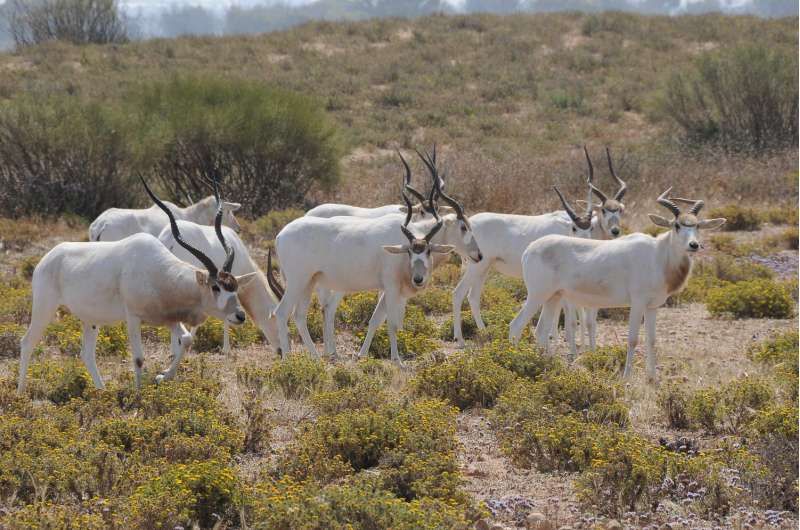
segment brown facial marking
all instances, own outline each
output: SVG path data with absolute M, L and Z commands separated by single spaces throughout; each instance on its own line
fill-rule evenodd
M 682 225 L 688 227 L 696 226 L 698 224 L 698 220 L 696 216 L 692 214 L 687 213 L 683 213 L 678 216 L 677 221 Z
M 686 256 L 685 255 L 677 266 L 667 268 L 665 272 L 667 289 L 668 294 L 672 294 L 682 289 L 688 278 L 691 267 L 691 260 Z
M 217 282 L 221 287 L 227 291 L 232 292 L 236 292 L 238 288 L 238 283 L 236 279 L 232 274 L 220 271 L 217 278 Z
M 428 244 L 423 240 L 415 239 L 411 244 L 411 248 L 412 252 L 416 254 L 420 254 L 424 252 Z
M 135 362 L 137 368 L 142 368 L 144 364 L 144 360 L 141 358 L 137 358 L 136 357 Z
M 603 205 L 603 208 L 608 211 L 613 213 L 619 211 L 621 208 L 621 204 L 616 200 L 612 199 L 608 199 Z

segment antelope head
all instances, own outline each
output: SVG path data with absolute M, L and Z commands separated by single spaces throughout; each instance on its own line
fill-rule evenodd
M 445 243 L 453 245 L 457 253 L 462 256 L 466 256 L 474 262 L 482 261 L 483 256 L 476 240 L 470 223 L 464 212 L 463 206 L 453 198 L 445 193 L 442 187 L 444 180 L 440 175 L 435 162 L 435 148 L 433 155 L 416 151 L 429 171 L 432 179 L 431 202 L 435 202 L 437 197 L 449 205 L 453 213 L 441 217 L 445 227 L 444 238 Z M 438 208 L 439 214 L 442 208 Z
M 221 205 L 223 214 L 222 217 L 222 224 L 234 230 L 237 234 L 241 232 L 241 226 L 235 216 L 235 212 L 241 209 L 241 203 L 234 202 L 222 201 Z M 219 189 L 219 184 L 218 180 L 209 177 L 203 174 L 202 177 L 211 188 L 214 194 L 215 202 L 215 207 L 218 211 L 220 206 Z M 192 199 L 187 193 L 187 198 Z
M 443 225 L 443 221 L 434 210 L 433 214 L 437 221 L 427 234 L 422 237 L 418 237 L 407 228 L 411 218 L 410 209 L 407 213 L 405 222 L 400 227 L 403 233 L 408 240 L 408 244 L 398 245 L 386 245 L 382 248 L 387 252 L 393 254 L 406 254 L 409 258 L 412 287 L 421 288 L 428 282 L 433 267 L 432 254 L 446 254 L 451 252 L 456 248 L 452 245 L 434 244 L 430 242 Z M 403 192 L 403 198 L 406 203 L 411 204 L 408 196 Z
M 699 220 L 698 215 L 705 203 L 701 200 L 694 200 L 678 198 L 667 198 L 672 189 L 671 186 L 657 198 L 657 203 L 673 213 L 673 219 L 669 220 L 656 214 L 648 214 L 651 221 L 660 227 L 671 228 L 670 236 L 679 248 L 694 253 L 700 249 L 699 234 L 699 229 L 714 229 L 723 225 L 727 219 L 721 218 Z M 681 212 L 676 202 L 692 204 L 687 212 Z
M 593 166 L 588 151 L 584 145 L 584 150 L 588 167 L 588 175 L 587 179 L 591 193 L 594 193 L 600 201 L 599 205 L 595 207 L 597 211 L 599 224 L 606 236 L 613 239 L 622 234 L 621 223 L 621 218 L 624 212 L 625 206 L 622 200 L 627 190 L 627 186 L 625 182 L 618 177 L 614 169 L 610 154 L 610 150 L 606 148 L 607 159 L 610 173 L 617 183 L 619 187 L 614 196 L 610 198 L 593 184 Z
M 566 212 L 572 221 L 572 235 L 576 237 L 588 239 L 591 238 L 591 224 L 592 218 L 591 199 L 590 197 L 589 205 L 584 215 L 580 216 L 576 213 L 566 200 L 558 188 L 554 186 L 554 190 L 558 196 Z
M 195 269 L 195 277 L 198 284 L 201 288 L 201 304 L 203 312 L 236 325 L 243 324 L 246 318 L 237 294 L 239 288 L 247 285 L 255 278 L 256 272 L 236 277 L 231 272 L 235 256 L 234 249 L 228 246 L 221 229 L 223 213 L 223 205 L 219 198 L 218 187 L 214 182 L 214 191 L 217 204 L 217 212 L 215 218 L 215 231 L 226 253 L 226 258 L 221 271 L 205 253 L 183 240 L 173 214 L 169 209 L 152 191 L 142 177 L 142 182 L 149 196 L 162 211 L 168 216 L 172 233 L 175 241 L 190 253 L 205 266 L 206 271 Z

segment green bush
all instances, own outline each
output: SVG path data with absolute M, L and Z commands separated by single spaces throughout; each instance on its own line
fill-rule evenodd
M 716 288 L 747 280 L 764 279 L 771 279 L 774 275 L 768 267 L 745 260 L 738 260 L 725 255 L 716 257 L 713 261 L 704 261 L 696 263 L 684 290 L 674 296 L 675 301 L 680 303 L 705 301 L 710 291 Z M 724 233 L 716 236 L 716 238 L 725 237 Z
M 328 380 L 328 375 L 323 362 L 312 358 L 305 354 L 291 354 L 285 359 L 273 365 L 269 372 L 269 383 L 279 388 L 287 398 L 296 398 L 305 396 L 322 387 Z
M 657 398 L 657 404 L 664 414 L 669 427 L 677 429 L 687 429 L 690 425 L 688 411 L 689 395 L 682 387 L 673 383 L 665 386 L 659 390 Z
M 792 330 L 778 334 L 774 337 L 757 345 L 750 347 L 748 351 L 748 356 L 755 361 L 772 367 L 775 375 L 779 382 L 785 387 L 789 399 L 797 400 L 798 392 L 798 345 L 798 331 Z
M 148 148 L 144 158 L 154 167 L 153 173 L 170 197 L 182 200 L 186 191 L 197 197 L 206 196 L 208 189 L 202 177 L 215 178 L 224 166 L 226 189 L 233 193 L 227 199 L 242 202 L 244 216 L 259 216 L 273 210 L 302 204 L 311 186 L 327 187 L 338 181 L 340 150 L 334 126 L 319 104 L 306 96 L 253 81 L 222 77 L 177 77 L 167 81 L 151 82 L 141 86 L 128 96 L 128 101 L 142 126 L 141 143 Z
M 706 307 L 712 316 L 730 315 L 734 318 L 791 318 L 794 312 L 794 302 L 788 288 L 769 279 L 756 279 L 714 288 L 709 291 L 706 298 Z
M 7 102 L 0 113 L 0 186 L 8 192 L 0 200 L 0 209 L 8 216 L 14 218 L 25 215 L 58 215 L 68 211 L 92 219 L 108 207 L 132 207 L 131 189 L 138 189 L 130 169 L 136 142 L 132 140 L 135 128 L 126 112 L 111 101 L 91 101 L 79 96 L 27 93 Z
M 365 378 L 353 385 L 333 390 L 315 393 L 311 398 L 312 405 L 318 414 L 329 415 L 337 414 L 346 410 L 354 410 L 365 409 L 376 410 L 388 402 L 388 395 L 377 380 Z
M 19 266 L 22 277 L 28 281 L 31 281 L 35 267 L 37 266 L 42 256 L 30 256 L 23 259 Z
M 398 350 L 401 357 L 406 356 L 412 353 L 416 356 L 422 356 L 433 352 L 438 348 L 438 343 L 429 337 L 436 336 L 436 328 L 432 321 L 428 320 L 425 315 L 419 307 L 409 305 L 406 310 L 403 327 L 397 333 Z M 390 343 L 385 322 L 376 332 L 370 345 L 369 354 L 376 358 L 390 358 Z M 366 330 L 361 330 L 355 334 L 361 343 L 366 335 Z
M 17 358 L 20 353 L 20 342 L 26 330 L 23 326 L 13 323 L 0 323 L 0 358 Z
M 561 368 L 561 364 L 557 356 L 546 355 L 538 348 L 528 343 L 522 342 L 516 346 L 511 344 L 506 338 L 489 343 L 476 350 L 479 355 L 486 355 L 497 364 L 519 376 L 534 381 L 545 375 Z
M 103 530 L 108 527 L 101 513 L 93 512 L 83 506 L 59 504 L 48 501 L 37 501 L 11 513 L 6 517 L 0 517 L 0 525 L 10 530 L 69 529 Z
M 762 220 L 759 212 L 757 209 L 741 206 L 737 204 L 730 204 L 725 206 L 712 209 L 708 215 L 713 218 L 723 217 L 727 220 L 721 228 L 726 231 L 755 231 L 760 229 Z
M 578 359 L 578 363 L 594 374 L 604 375 L 610 377 L 617 377 L 621 375 L 624 369 L 627 355 L 627 346 L 605 346 L 599 348 L 594 351 L 588 351 L 580 355 Z
M 305 212 L 297 208 L 286 208 L 288 209 L 270 211 L 264 215 L 250 222 L 242 223 L 243 231 L 246 237 L 250 240 L 262 240 L 273 241 L 281 229 L 292 221 L 303 216 Z
M 222 348 L 224 334 L 222 321 L 215 318 L 208 318 L 205 322 L 196 329 L 194 339 L 192 343 L 192 350 L 198 352 L 205 352 L 218 351 Z M 240 326 L 229 325 L 229 337 L 232 348 L 243 348 L 263 341 L 263 336 L 259 328 L 254 325 L 250 318 L 245 323 Z
M 32 293 L 31 292 L 30 286 L 15 286 L 9 282 L 8 285 L 4 282 L 0 284 L 0 322 L 26 324 L 30 322 Z
M 128 522 L 139 528 L 171 528 L 177 526 L 188 526 L 193 521 L 204 528 L 210 528 L 219 520 L 231 520 L 234 516 L 239 495 L 238 479 L 232 469 L 218 461 L 211 461 L 171 465 L 157 476 L 137 488 L 129 500 Z
M 460 265 L 449 263 L 445 263 L 436 267 L 432 273 L 431 282 L 433 286 L 449 287 L 453 287 L 461 280 L 461 269 Z
M 447 400 L 455 406 L 463 410 L 474 406 L 487 407 L 493 406 L 497 398 L 515 379 L 515 374 L 494 361 L 491 355 L 485 352 L 464 351 L 455 353 L 442 362 L 429 365 L 420 369 L 410 385 L 420 394 Z
M 756 496 L 764 505 L 774 509 L 798 511 L 798 479 L 797 475 L 798 459 L 798 408 L 796 400 L 792 403 L 774 404 L 758 412 L 751 425 L 752 434 L 751 449 L 753 453 L 759 456 L 766 468 L 766 475 L 760 480 L 755 489 Z
M 773 399 L 773 393 L 770 387 L 762 380 L 747 376 L 732 381 L 719 388 L 700 389 L 693 394 L 689 400 L 688 407 L 688 416 L 692 422 L 701 426 L 711 433 L 722 431 L 734 433 L 742 433 L 752 421 L 757 412 L 765 408 Z
M 31 364 L 28 369 L 27 379 L 28 383 L 28 394 L 34 399 L 47 399 L 56 404 L 63 404 L 74 398 L 82 397 L 88 389 L 92 388 L 92 381 L 82 362 L 78 359 L 70 358 L 61 358 Z
M 371 316 L 378 302 L 378 293 L 373 291 L 352 294 L 345 297 L 337 310 L 337 323 L 345 328 L 353 331 L 360 330 L 367 326 Z
M 64 312 L 59 319 L 52 322 L 46 327 L 45 338 L 48 344 L 58 347 L 62 354 L 79 356 L 82 345 L 82 325 L 79 319 L 64 310 Z M 128 346 L 127 327 L 123 321 L 116 324 L 101 327 L 96 340 L 96 355 L 101 356 L 113 356 L 124 355 L 127 351 Z
M 798 86 L 796 54 L 761 44 L 721 49 L 700 55 L 691 72 L 675 74 L 667 85 L 664 109 L 683 131 L 687 144 L 712 143 L 736 150 L 750 149 L 758 150 L 795 145 L 798 140 L 797 116 Z
M 446 313 L 452 310 L 452 299 L 450 291 L 445 289 L 434 287 L 429 287 L 413 297 L 408 301 L 408 305 L 418 307 L 427 315 L 437 315 Z

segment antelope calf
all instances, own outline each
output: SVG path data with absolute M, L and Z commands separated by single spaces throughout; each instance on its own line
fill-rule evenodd
M 722 218 L 699 221 L 697 216 L 703 205 L 703 201 L 693 201 L 688 212 L 682 213 L 674 200 L 668 199 L 671 187 L 658 197 L 657 202 L 673 214 L 672 221 L 651 213 L 649 218 L 659 226 L 671 229 L 656 237 L 638 233 L 608 241 L 589 240 L 550 235 L 533 242 L 527 248 L 522 257 L 523 277 L 528 291 L 526 303 L 510 325 L 509 337 L 514 343 L 518 342 L 523 330 L 539 307 L 543 305 L 542 314 L 536 328 L 536 337 L 539 344 L 547 345 L 547 335 L 562 299 L 587 308 L 630 307 L 627 357 L 623 377 L 630 377 L 634 351 L 638 341 L 639 329 L 644 316 L 647 339 L 647 373 L 650 378 L 656 378 L 655 340 L 656 336 L 656 312 L 669 296 L 680 291 L 688 280 L 692 265 L 692 255 L 700 249 L 699 230 L 719 228 L 726 220 Z
M 159 381 L 174 376 L 180 359 L 191 342 L 191 336 L 183 325 L 198 326 L 209 314 L 235 325 L 242 324 L 246 319 L 236 292 L 241 287 L 246 287 L 255 277 L 254 273 L 237 277 L 230 273 L 236 253 L 226 243 L 220 230 L 223 213 L 222 204 L 218 207 L 215 222 L 222 246 L 226 249 L 226 259 L 221 270 L 202 252 L 183 241 L 177 223 L 169 208 L 154 195 L 143 181 L 148 194 L 167 216 L 175 241 L 198 259 L 206 269 L 201 270 L 177 258 L 152 234 L 137 234 L 115 242 L 61 243 L 47 253 L 34 270 L 32 282 L 32 312 L 30 326 L 21 341 L 21 354 L 18 383 L 18 392 L 24 391 L 31 354 L 61 304 L 82 321 L 82 343 L 81 356 L 97 388 L 105 387 L 96 365 L 95 350 L 99 326 L 125 320 L 133 357 L 136 385 L 140 387 L 144 358 L 140 326 L 143 321 L 170 328 L 173 359 L 169 369 L 157 377 Z

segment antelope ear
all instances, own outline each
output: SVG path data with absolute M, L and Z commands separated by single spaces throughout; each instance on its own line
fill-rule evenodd
M 655 224 L 662 227 L 668 228 L 672 228 L 672 223 L 668 220 L 661 216 L 656 214 L 648 214 L 651 221 Z
M 241 203 L 228 202 L 224 202 L 224 208 L 232 212 L 238 211 L 242 206 Z
M 433 253 L 447 254 L 455 250 L 455 245 L 432 244 L 428 246 Z
M 702 220 L 698 224 L 698 229 L 715 229 L 720 227 L 726 222 L 726 218 L 717 218 L 713 219 Z
M 196 280 L 198 284 L 205 287 L 205 286 L 209 285 L 209 274 L 205 271 L 200 270 L 196 270 Z
M 237 281 L 239 288 L 247 287 L 247 285 L 251 283 L 252 280 L 254 280 L 257 274 L 255 271 L 250 273 L 235 277 Z
M 407 245 L 386 245 L 382 247 L 386 252 L 394 254 L 402 254 L 407 253 L 408 249 Z
M 451 206 L 443 205 L 438 207 L 438 211 L 439 215 L 446 215 L 451 213 L 455 213 L 455 211 Z

